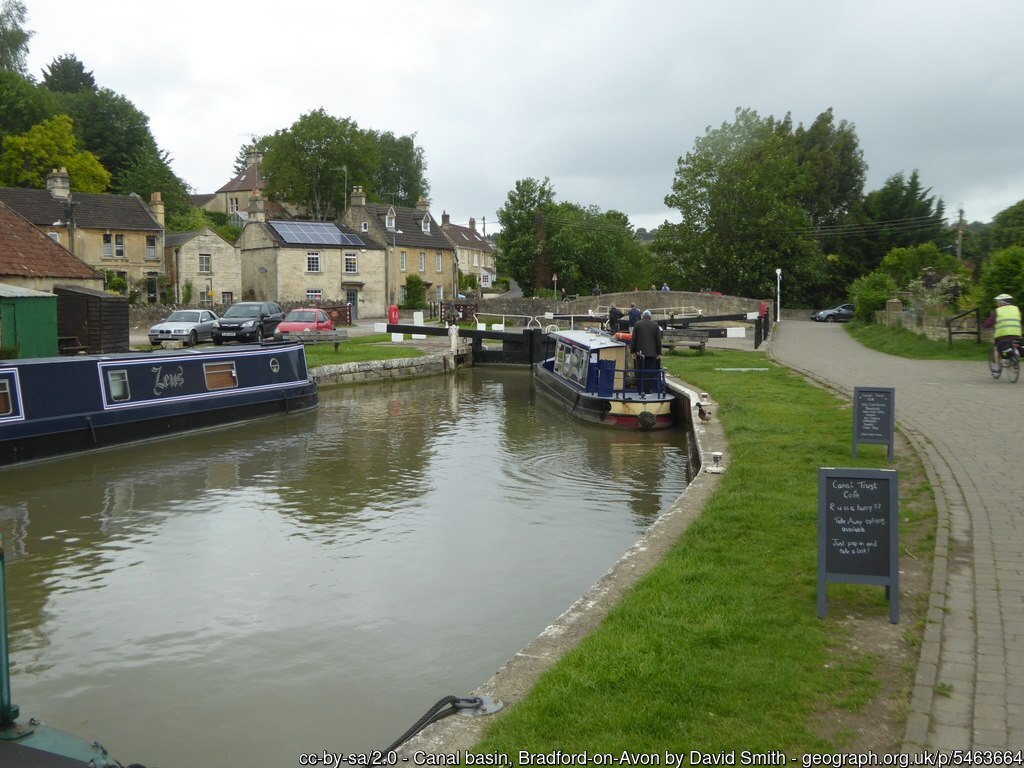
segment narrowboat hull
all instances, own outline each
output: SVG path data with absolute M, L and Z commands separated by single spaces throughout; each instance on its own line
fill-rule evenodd
M 318 406 L 318 390 L 307 369 L 302 344 L 238 346 L 229 350 L 196 350 L 0 361 L 0 466 L 86 451 L 283 413 L 305 411 Z
M 555 344 L 555 354 L 534 367 L 534 379 L 536 390 L 559 405 L 570 415 L 580 420 L 621 429 L 648 430 L 672 427 L 676 423 L 675 398 L 665 385 L 664 372 L 660 370 L 647 372 L 632 370 L 627 346 L 611 336 L 594 332 L 569 330 L 550 333 L 549 340 Z M 634 382 L 650 375 L 650 392 L 642 392 Z

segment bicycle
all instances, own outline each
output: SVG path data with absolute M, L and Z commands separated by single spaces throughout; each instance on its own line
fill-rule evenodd
M 994 379 L 999 379 L 1004 368 L 1007 370 L 1007 374 L 1008 380 L 1012 383 L 1016 383 L 1020 375 L 1020 348 L 1021 340 L 1018 338 L 1013 341 L 1012 345 L 1008 347 L 1001 352 L 1001 360 L 997 367 L 990 358 L 989 363 L 990 373 Z

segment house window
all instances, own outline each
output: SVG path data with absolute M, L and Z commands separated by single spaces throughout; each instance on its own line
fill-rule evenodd
M 369 228 L 368 221 L 364 221 L 362 222 L 361 223 L 361 231 L 364 232 L 368 232 Z
M 12 400 L 10 394 L 10 385 L 8 381 L 4 380 L 0 380 L 0 416 L 6 416 L 11 414 L 13 410 Z
M 345 253 L 344 258 L 344 272 L 347 274 L 358 274 L 358 256 L 354 253 Z
M 444 301 L 444 289 L 442 285 L 438 285 L 436 288 L 436 302 L 440 302 Z
M 239 210 L 239 201 L 237 197 L 232 198 L 228 198 L 227 202 L 228 204 L 228 214 L 235 213 Z
M 208 363 L 204 365 L 204 373 L 206 386 L 209 391 L 229 389 L 237 387 L 237 378 L 234 361 L 228 362 Z
M 442 253 L 438 252 L 436 256 L 436 272 L 441 273 L 442 269 Z
M 60 236 L 58 232 L 51 231 L 46 234 L 54 241 L 59 244 L 60 242 Z
M 222 304 L 226 306 L 233 303 L 233 292 L 227 291 L 222 292 Z
M 320 264 L 320 254 L 317 252 L 309 252 L 307 255 L 307 267 L 306 271 L 310 273 L 318 273 L 321 271 Z
M 425 252 L 421 251 L 419 253 L 419 272 L 425 272 Z
M 386 228 L 390 231 L 396 230 L 396 215 L 394 209 L 390 209 L 386 215 Z
M 157 258 L 156 236 L 146 236 L 146 251 L 145 258 L 151 260 Z
M 422 232 L 426 234 L 430 234 L 431 230 L 431 226 L 429 217 L 425 216 L 422 221 L 421 226 Z
M 112 237 L 109 233 L 103 235 L 103 258 L 112 258 L 113 253 L 112 246 Z
M 114 251 L 115 258 L 121 259 L 125 259 L 125 253 L 124 234 L 118 234 L 114 236 L 115 253 Z
M 480 257 L 479 253 L 475 252 L 473 254 L 473 262 L 472 262 L 474 267 L 478 267 L 479 265 Z
M 407 269 L 407 254 L 404 250 L 400 254 L 400 271 L 404 273 Z
M 130 399 L 130 389 L 126 370 L 108 371 L 108 388 L 112 402 L 122 402 Z
M 199 263 L 198 272 L 204 274 L 212 274 L 212 255 L 207 253 L 201 253 L 198 255 Z
M 318 302 L 322 301 L 323 293 L 321 289 L 306 289 L 306 298 L 308 302 Z
M 407 300 L 407 286 L 403 284 L 400 288 L 399 295 L 399 303 L 404 305 Z

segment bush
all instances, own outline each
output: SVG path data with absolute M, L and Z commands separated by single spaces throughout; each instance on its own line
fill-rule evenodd
M 405 309 L 422 309 L 426 307 L 425 298 L 425 288 L 422 279 L 417 275 L 409 275 L 406 279 L 406 299 L 404 305 Z
M 852 300 L 855 305 L 855 318 L 867 323 L 873 322 L 875 313 L 884 309 L 887 301 L 895 295 L 896 285 L 893 279 L 883 272 L 875 271 L 854 281 L 851 285 L 849 292 Z

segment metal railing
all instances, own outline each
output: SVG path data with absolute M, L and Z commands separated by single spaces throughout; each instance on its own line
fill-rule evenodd
M 946 322 L 948 337 L 948 343 L 951 347 L 954 335 L 969 336 L 975 336 L 977 343 L 981 345 L 981 329 L 980 312 L 979 308 L 975 307 L 948 318 Z M 974 330 L 953 330 L 954 323 L 964 317 L 974 315 Z

